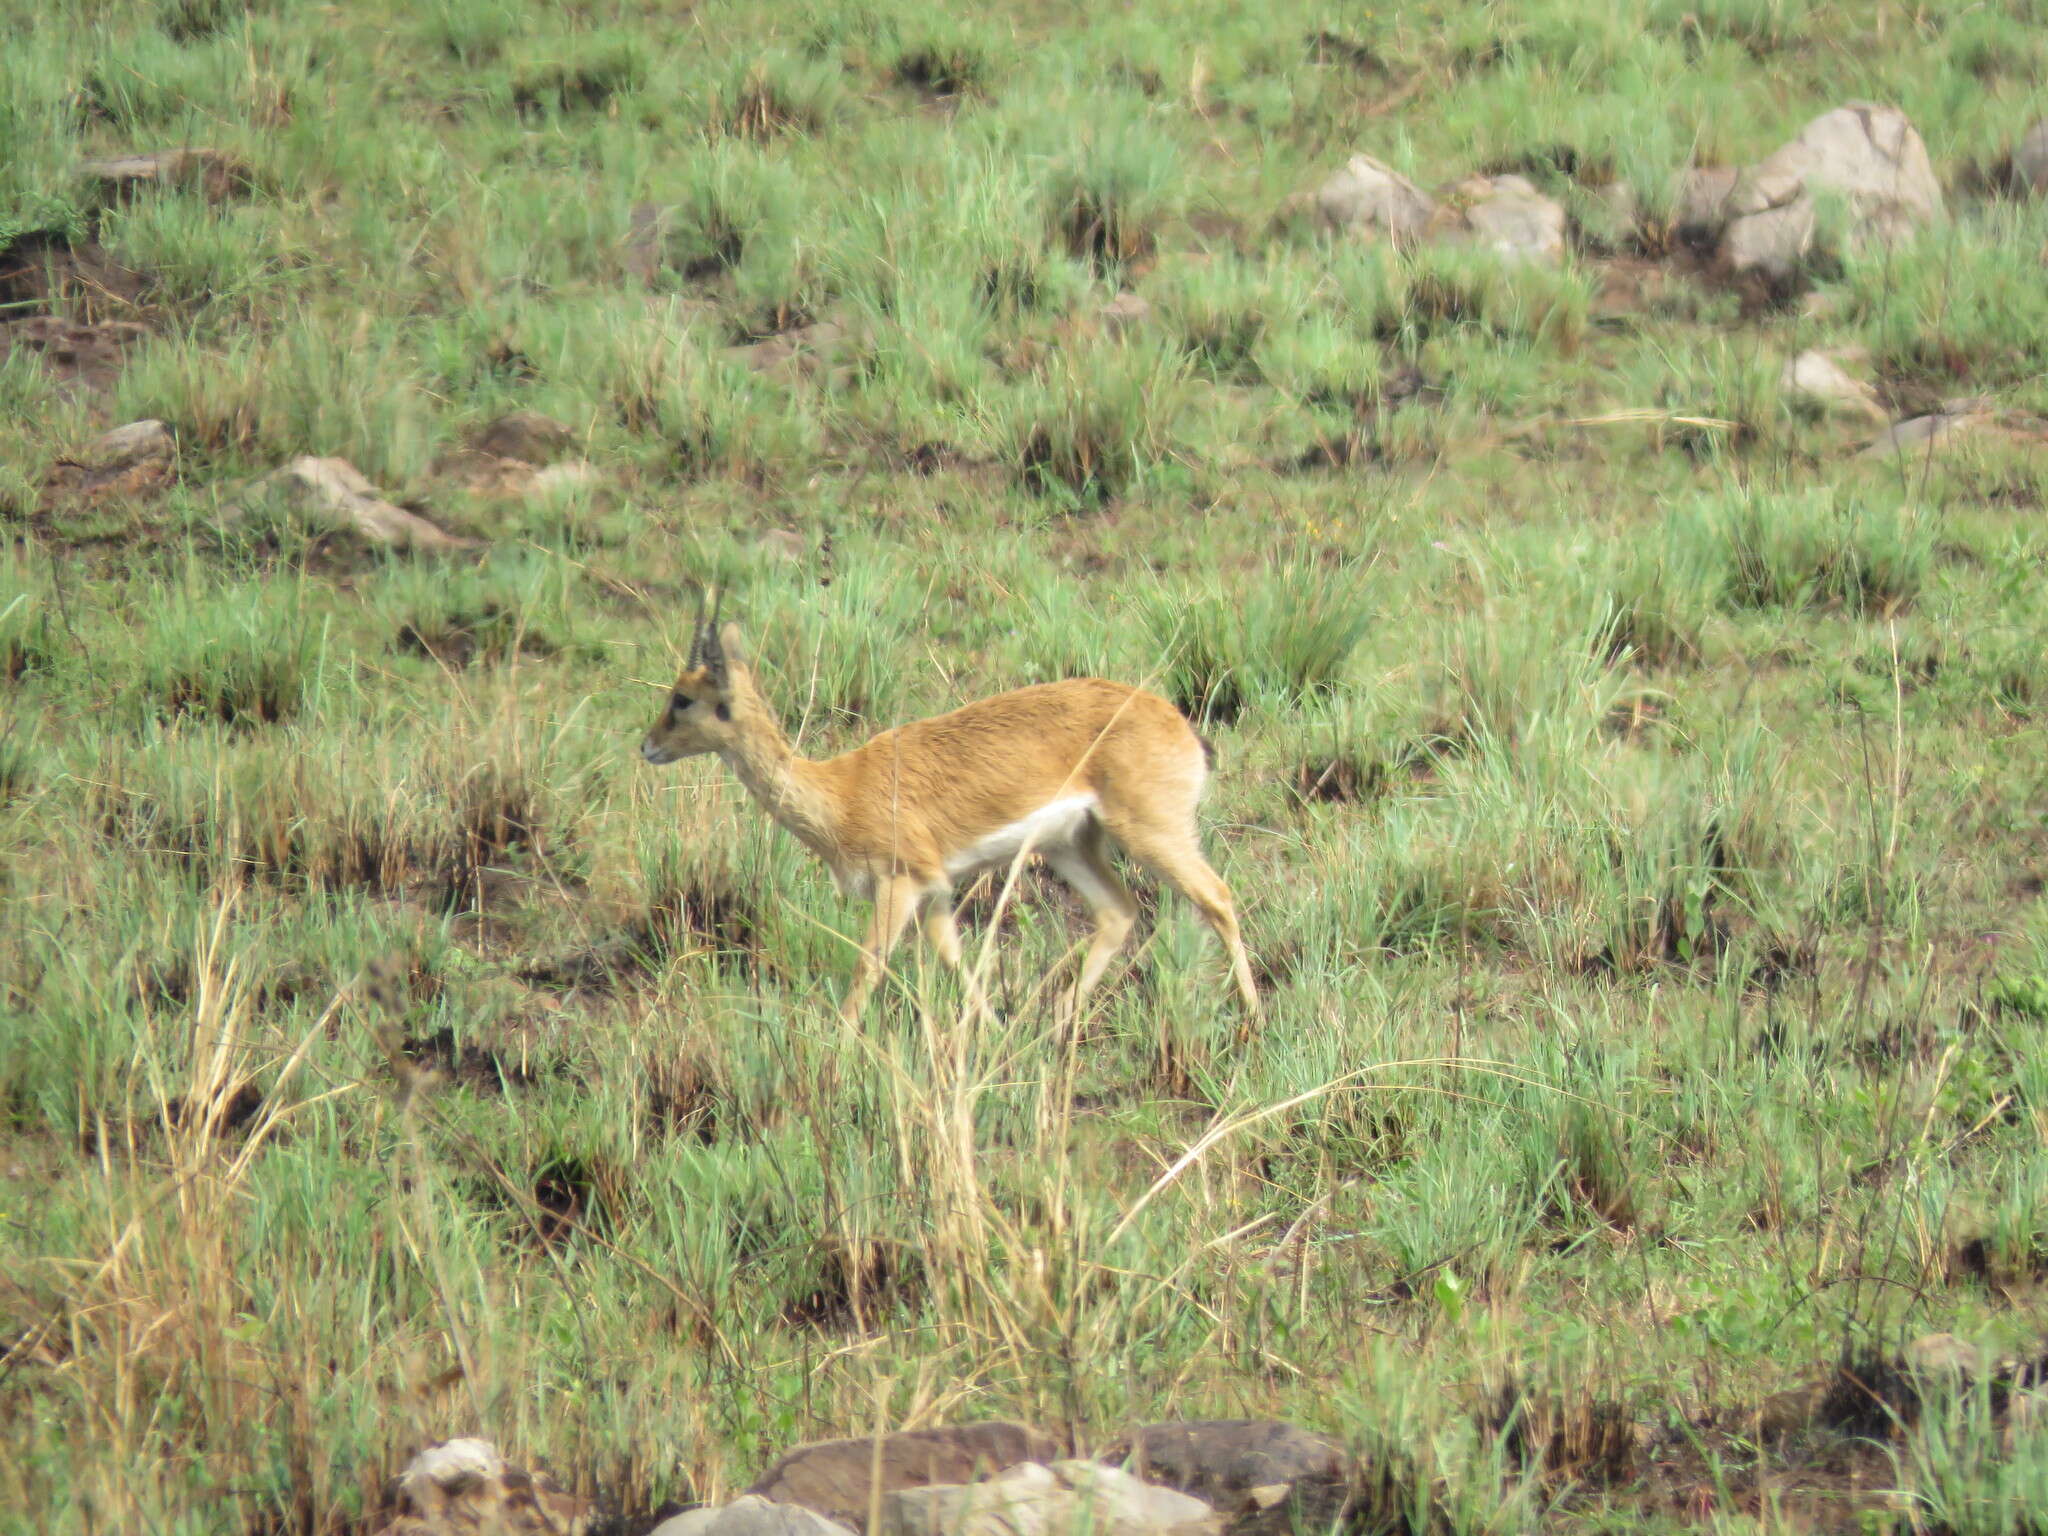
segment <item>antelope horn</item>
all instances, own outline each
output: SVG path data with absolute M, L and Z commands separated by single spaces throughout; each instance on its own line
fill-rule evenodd
M 706 590 L 700 586 L 696 612 L 693 618 L 692 639 L 685 670 L 694 670 L 704 663 Z
M 722 687 L 726 680 L 726 660 L 719 633 L 719 627 L 723 601 L 723 588 L 715 590 L 710 618 L 703 631 L 704 662 L 710 670 L 713 681 Z

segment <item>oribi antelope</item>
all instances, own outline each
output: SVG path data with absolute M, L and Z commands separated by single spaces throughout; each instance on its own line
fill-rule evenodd
M 1108 859 L 1111 843 L 1191 902 L 1223 943 L 1249 1028 L 1261 1009 L 1229 890 L 1201 853 L 1195 813 L 1210 768 L 1207 745 L 1167 699 L 1116 682 L 1087 678 L 1027 686 L 883 732 L 849 752 L 819 762 L 799 758 L 759 690 L 736 624 L 720 624 L 717 603 L 707 619 L 701 600 L 688 660 L 640 753 L 652 765 L 715 753 L 773 818 L 823 861 L 844 894 L 873 899 L 873 910 L 841 1017 L 855 1022 L 908 925 L 921 911 L 925 936 L 944 964 L 962 975 L 974 1006 L 982 999 L 963 964 L 953 905 L 956 884 L 1033 851 L 1079 894 L 1091 912 L 1095 930 L 1064 1008 L 1077 1013 L 1134 927 L 1139 908 Z

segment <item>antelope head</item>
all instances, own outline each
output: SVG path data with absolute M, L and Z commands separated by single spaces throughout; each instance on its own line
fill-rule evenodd
M 643 740 L 640 753 L 649 764 L 668 764 L 689 756 L 729 751 L 738 739 L 739 723 L 735 718 L 747 680 L 746 663 L 736 624 L 720 625 L 721 593 L 706 616 L 704 598 L 700 595 L 689 657 L 659 718 Z

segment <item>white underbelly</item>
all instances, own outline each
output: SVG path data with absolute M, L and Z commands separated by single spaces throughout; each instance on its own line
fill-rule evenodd
M 947 877 L 956 879 L 986 867 L 1008 865 L 1027 844 L 1033 852 L 1049 852 L 1072 846 L 1098 803 L 1095 795 L 1083 793 L 1054 799 L 1025 817 L 993 831 L 945 860 Z

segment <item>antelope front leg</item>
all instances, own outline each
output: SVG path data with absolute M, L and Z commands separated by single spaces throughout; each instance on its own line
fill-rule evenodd
M 846 1025 L 856 1025 L 870 993 L 887 966 L 888 959 L 917 910 L 923 892 L 921 882 L 909 877 L 901 877 L 879 882 L 864 944 L 856 966 L 855 978 L 839 1014 Z

